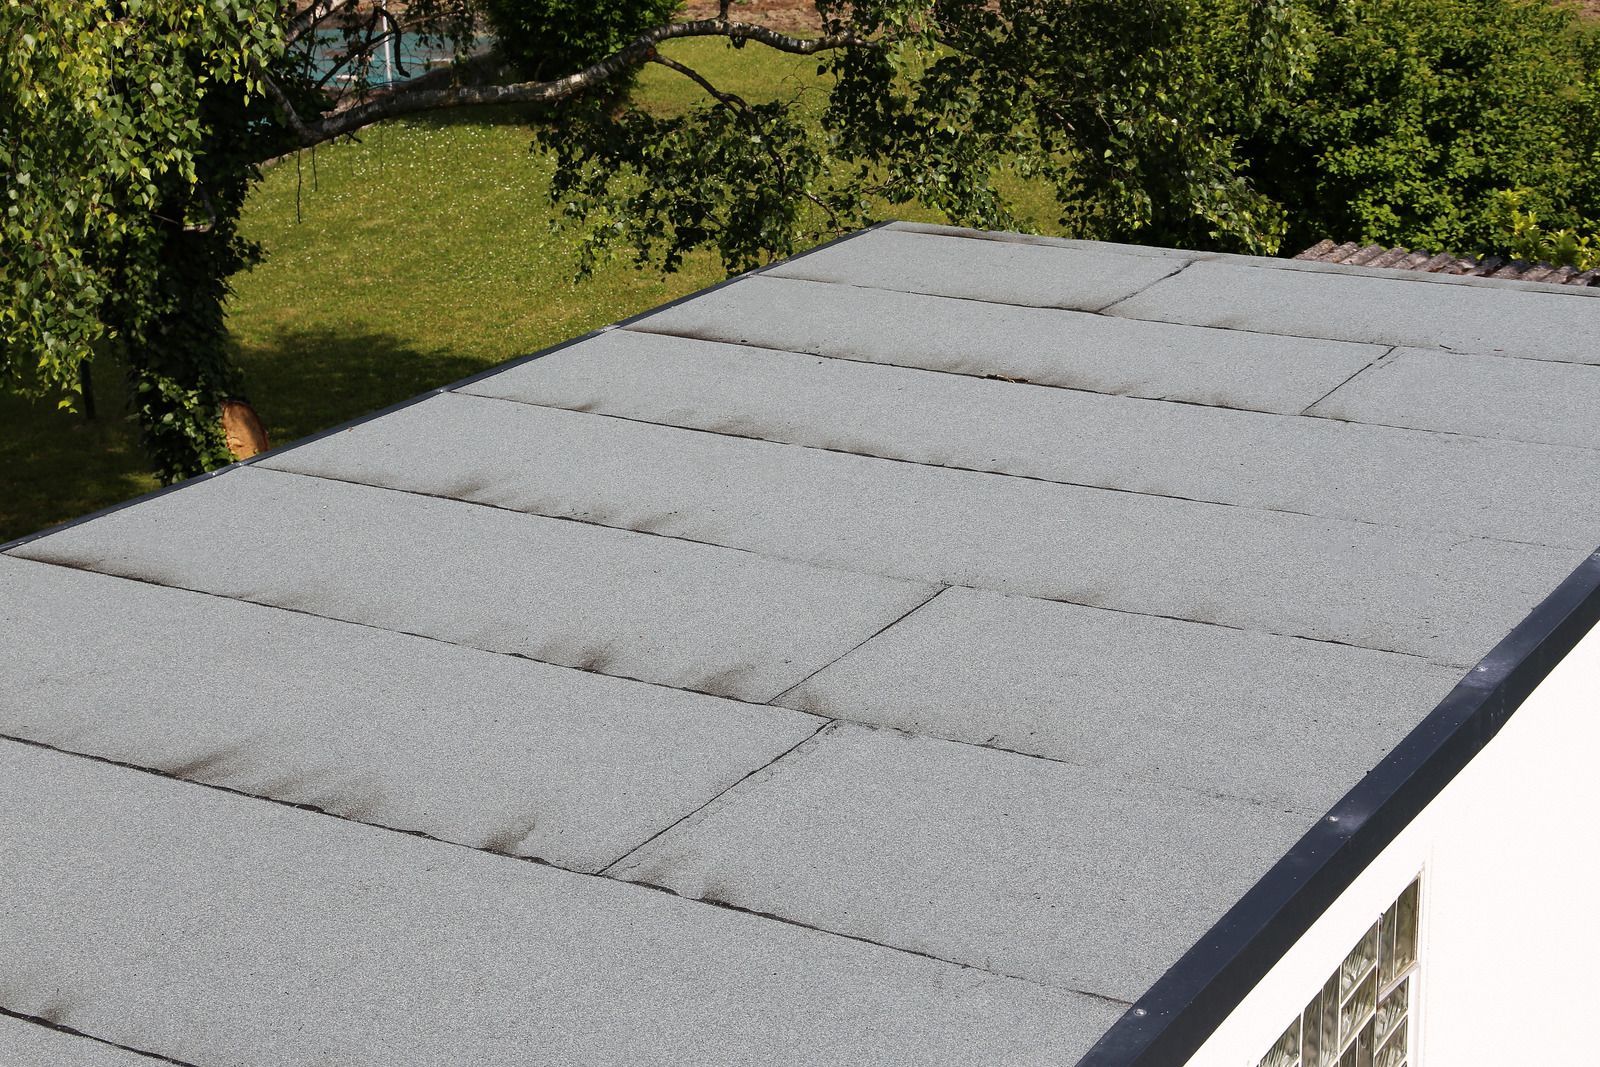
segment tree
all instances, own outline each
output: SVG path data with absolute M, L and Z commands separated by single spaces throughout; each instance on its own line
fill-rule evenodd
M 726 19 L 653 24 L 671 5 L 645 0 L 599 6 L 550 0 L 486 4 L 479 0 L 412 0 L 394 14 L 363 0 L 315 0 L 305 6 L 278 0 L 0 0 L 0 387 L 76 406 L 94 357 L 116 350 L 127 365 L 134 411 L 156 472 L 168 482 L 227 462 L 219 419 L 221 401 L 234 386 L 224 327 L 228 279 L 260 254 L 236 230 L 240 209 L 261 163 L 281 153 L 346 136 L 388 117 L 487 102 L 558 103 L 623 81 L 667 39 L 708 35 L 806 54 L 857 43 L 844 37 L 804 41 Z M 343 36 L 349 67 L 360 67 L 394 34 L 417 30 L 462 45 L 462 61 L 452 69 L 390 91 L 331 94 L 309 57 L 320 33 Z M 499 55 L 465 56 L 485 11 L 505 17 L 508 42 L 520 28 L 528 46 L 551 51 L 547 64 L 528 77 L 517 75 Z M 585 28 L 584 10 L 612 11 Z
M 170 478 L 225 461 L 215 407 L 231 382 L 222 313 L 228 278 L 255 256 L 234 226 L 257 163 L 274 139 L 260 121 L 270 115 L 260 94 L 261 71 L 282 53 L 272 12 L 246 5 L 140 0 L 7 0 L 0 12 L 5 61 L 0 66 L 0 336 L 0 384 L 31 395 L 64 394 L 63 407 L 81 395 L 86 367 L 93 356 L 115 343 L 126 353 L 132 401 L 156 469 Z
M 1271 252 L 1282 229 L 1282 213 L 1241 176 L 1235 133 L 1219 120 L 1245 107 L 1211 51 L 1224 35 L 1210 31 L 1240 0 L 817 0 L 817 31 L 804 39 L 732 20 L 728 2 L 714 19 L 654 22 L 671 5 L 655 0 L 596 6 L 561 0 L 485 0 L 503 44 L 500 53 L 460 64 L 450 85 L 419 84 L 366 99 L 351 98 L 312 120 L 284 111 L 297 142 L 308 145 L 402 114 L 481 103 L 561 104 L 539 141 L 559 159 L 556 196 L 574 218 L 595 221 L 593 249 L 623 242 L 646 260 L 672 269 L 692 247 L 715 246 L 731 270 L 792 250 L 820 235 L 855 227 L 886 205 L 923 204 L 975 226 L 1015 223 L 993 179 L 1005 169 L 1046 179 L 1057 189 L 1065 226 L 1079 234 Z M 750 104 L 658 50 L 668 40 L 707 36 L 792 54 L 816 56 L 833 89 L 818 122 L 796 100 Z M 661 64 L 697 84 L 705 102 L 685 115 L 663 118 L 624 105 L 606 90 L 645 63 Z M 1267 0 L 1251 35 L 1235 34 L 1225 42 L 1263 70 L 1289 45 L 1288 35 L 1267 33 L 1285 8 Z M 533 70 L 542 80 L 504 83 L 506 53 L 516 74 Z M 450 5 L 435 0 L 425 17 L 441 18 Z
M 232 382 L 222 331 L 227 278 L 257 253 L 237 236 L 238 211 L 263 159 L 357 133 L 382 119 L 486 103 L 538 108 L 538 144 L 556 157 L 555 201 L 588 235 L 585 265 L 617 248 L 670 271 L 693 249 L 714 248 L 730 270 L 740 270 L 913 203 L 975 227 L 1015 227 L 1003 177 L 1047 183 L 1057 198 L 1060 231 L 1077 236 L 1265 253 L 1313 234 L 1401 241 L 1527 242 L 1530 218 L 1584 230 L 1600 217 L 1600 51 L 1565 10 L 1532 0 L 819 0 L 815 32 L 799 37 L 740 21 L 726 0 L 714 18 L 674 20 L 675 0 L 412 0 L 391 10 L 359 0 L 0 0 L 0 164 L 7 214 L 0 230 L 0 372 L 11 387 L 73 396 L 89 358 L 115 344 L 128 358 L 137 414 L 158 469 L 169 480 L 223 461 L 216 409 Z M 826 101 L 744 101 L 661 49 L 687 37 L 719 37 L 735 47 L 814 57 L 828 84 Z M 333 33 L 356 69 L 401 31 L 455 43 L 454 64 L 395 87 L 330 93 L 310 54 Z M 654 62 L 697 85 L 702 101 L 685 113 L 663 117 L 633 104 L 627 90 L 643 64 Z M 492 52 L 470 48 L 486 26 L 499 42 Z

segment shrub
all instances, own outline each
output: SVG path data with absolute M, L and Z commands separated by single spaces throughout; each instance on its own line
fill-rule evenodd
M 1516 238 L 1504 197 L 1514 193 L 1517 209 L 1555 230 L 1593 231 L 1600 216 L 1600 56 L 1593 34 L 1571 10 L 1542 0 L 1303 0 L 1307 72 L 1292 84 L 1281 85 L 1244 149 L 1249 175 L 1257 188 L 1286 207 L 1290 220 L 1289 247 L 1304 247 L 1324 237 L 1400 245 L 1427 250 L 1511 252 Z
M 620 0 L 598 3 L 588 0 L 484 0 L 484 9 L 494 31 L 500 53 L 527 79 L 546 80 L 571 74 L 604 59 L 644 31 L 670 20 L 680 5 L 679 0 Z
M 1522 190 L 1501 193 L 1496 206 L 1501 214 L 1498 221 L 1503 243 L 1492 250 L 1520 259 L 1575 267 L 1581 270 L 1600 268 L 1600 234 L 1581 234 L 1569 227 L 1552 230 L 1543 225 L 1536 214 L 1523 208 L 1526 195 Z

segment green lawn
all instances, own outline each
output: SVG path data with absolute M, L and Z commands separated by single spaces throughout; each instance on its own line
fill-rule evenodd
M 672 277 L 637 271 L 625 263 L 607 265 L 585 282 L 575 282 L 576 235 L 551 231 L 547 160 L 530 152 L 531 132 L 512 110 L 480 110 L 388 124 L 368 131 L 359 143 L 333 145 L 274 164 L 252 196 L 243 219 L 245 233 L 265 246 L 269 258 L 237 281 L 230 322 L 245 377 L 244 392 L 262 416 L 275 443 L 286 442 L 711 284 L 724 275 L 714 256 L 698 256 Z M 113 367 L 97 373 L 100 418 L 94 423 L 55 411 L 53 402 L 35 405 L 0 397 L 0 541 L 154 488 L 123 410 Z M 732 49 L 721 41 L 680 41 L 669 49 L 725 88 L 753 98 L 812 91 L 819 85 L 814 61 Z M 675 72 L 652 66 L 644 73 L 641 97 L 662 108 L 682 107 L 699 92 Z
M 57 411 L 53 400 L 33 403 L 0 393 L 0 542 L 156 488 L 158 482 L 148 473 L 134 431 L 122 417 L 123 394 L 113 367 L 97 366 L 95 386 L 99 417 L 92 423 L 77 415 Z

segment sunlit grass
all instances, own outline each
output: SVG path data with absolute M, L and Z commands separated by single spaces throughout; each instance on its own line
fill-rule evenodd
M 252 198 L 244 221 L 246 232 L 269 250 L 268 260 L 239 281 L 230 321 L 251 397 L 275 440 L 288 440 L 704 287 L 725 276 L 714 255 L 697 255 L 675 276 L 637 270 L 626 261 L 606 263 L 585 281 L 576 281 L 579 234 L 551 228 L 550 161 L 530 149 L 533 133 L 513 109 L 493 109 L 391 123 L 351 143 L 319 148 L 314 164 L 309 152 L 273 166 Z M 675 43 L 707 76 L 752 99 L 810 92 L 818 85 L 815 61 L 752 55 L 717 42 Z M 677 73 L 652 66 L 641 77 L 639 97 L 658 109 L 686 108 L 700 91 Z

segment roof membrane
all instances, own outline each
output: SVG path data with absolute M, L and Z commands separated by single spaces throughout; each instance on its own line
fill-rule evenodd
M 0 557 L 0 900 L 0 1048 L 24 1064 L 56 1055 L 193 1064 L 1053 1064 L 1134 1062 L 1146 1045 L 1134 1005 L 1196 998 L 1216 984 L 1192 961 L 1220 922 L 1285 875 L 1284 857 L 1467 682 L 1461 681 L 1600 545 L 1600 303 L 1584 290 L 890 224 L 187 485 L 10 545 Z

